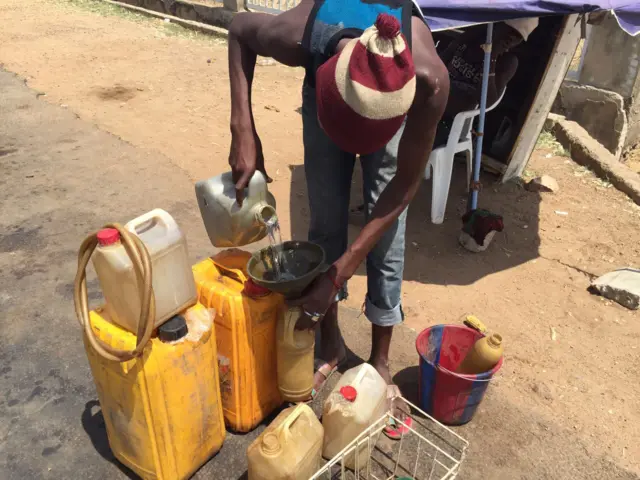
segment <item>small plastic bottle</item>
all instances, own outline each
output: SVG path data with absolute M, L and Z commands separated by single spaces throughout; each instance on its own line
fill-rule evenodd
M 502 336 L 498 334 L 491 334 L 493 335 L 483 337 L 476 341 L 463 360 L 457 370 L 458 373 L 465 374 L 477 374 L 489 371 L 499 362 L 503 354 Z

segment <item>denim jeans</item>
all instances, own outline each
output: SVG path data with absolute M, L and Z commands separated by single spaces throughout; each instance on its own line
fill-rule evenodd
M 324 247 L 327 264 L 332 264 L 346 251 L 348 244 L 348 221 L 350 193 L 355 156 L 339 149 L 327 136 L 318 123 L 314 88 L 304 84 L 302 113 L 303 121 L 304 162 L 310 210 L 310 226 L 308 240 Z M 368 255 L 366 263 L 368 293 L 365 300 L 365 315 L 374 325 L 391 326 L 402 323 L 401 291 L 404 263 L 406 210 L 384 234 Z M 398 143 L 404 127 L 402 127 L 384 149 L 360 158 L 363 175 L 363 190 L 365 205 L 365 219 L 369 216 L 382 191 L 395 175 L 397 162 Z M 338 299 L 347 298 L 345 288 Z

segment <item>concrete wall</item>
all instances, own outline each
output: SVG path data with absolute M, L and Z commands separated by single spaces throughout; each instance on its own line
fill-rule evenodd
M 628 130 L 624 101 L 620 94 L 591 86 L 579 85 L 573 82 L 565 81 L 560 89 L 553 106 L 553 111 L 564 116 L 569 120 L 577 122 L 596 140 L 606 148 L 618 160 L 625 146 Z
M 633 37 L 629 35 L 620 28 L 615 18 L 611 15 L 607 15 L 598 25 L 593 25 L 579 78 L 579 83 L 589 85 L 618 93 L 626 99 L 631 97 L 638 82 L 638 74 L 640 66 L 640 37 Z
M 224 5 L 216 6 L 212 6 L 181 0 L 117 0 L 124 3 L 165 14 L 172 15 L 184 19 L 228 29 L 235 12 L 244 9 L 244 0 L 225 0 Z
M 640 142 L 640 37 L 633 37 L 624 32 L 619 26 L 615 18 L 608 13 L 596 24 L 592 28 L 578 83 L 618 93 L 624 99 L 628 125 L 626 139 L 624 143 L 625 148 L 632 146 Z

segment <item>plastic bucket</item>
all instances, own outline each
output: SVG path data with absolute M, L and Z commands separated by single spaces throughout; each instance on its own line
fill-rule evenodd
M 493 376 L 502 367 L 503 359 L 490 371 L 474 375 L 463 375 L 455 372 L 469 350 L 479 338 L 484 335 L 468 327 L 456 325 L 437 325 L 426 329 L 419 334 L 416 341 L 417 351 L 420 357 L 419 370 L 419 407 L 442 423 L 449 425 L 461 425 L 470 421 L 475 413 Z

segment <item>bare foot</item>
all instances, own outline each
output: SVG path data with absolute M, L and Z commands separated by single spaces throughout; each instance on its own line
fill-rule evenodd
M 377 372 L 378 372 L 388 385 L 394 384 L 390 373 L 388 361 L 381 359 L 377 359 L 371 358 L 366 362 L 375 368 Z
M 405 421 L 409 412 L 405 411 L 405 403 L 396 397 L 402 396 L 402 394 L 398 386 L 393 383 L 389 368 L 388 361 L 377 359 L 370 359 L 366 362 L 373 366 L 385 381 L 387 384 L 387 398 L 389 405 L 389 409 L 392 415 L 402 421 Z
M 320 326 L 320 357 L 321 361 L 320 365 L 316 365 L 317 370 L 314 377 L 314 389 L 317 393 L 322 387 L 331 373 L 346 357 L 346 348 L 337 321 L 337 302 L 327 312 L 324 317 Z
M 314 377 L 314 389 L 317 393 L 322 387 L 335 368 L 346 358 L 346 349 L 343 344 L 339 352 L 341 353 L 330 354 L 321 354 L 323 355 L 316 366 L 316 371 Z M 325 359 L 329 357 L 329 361 Z

